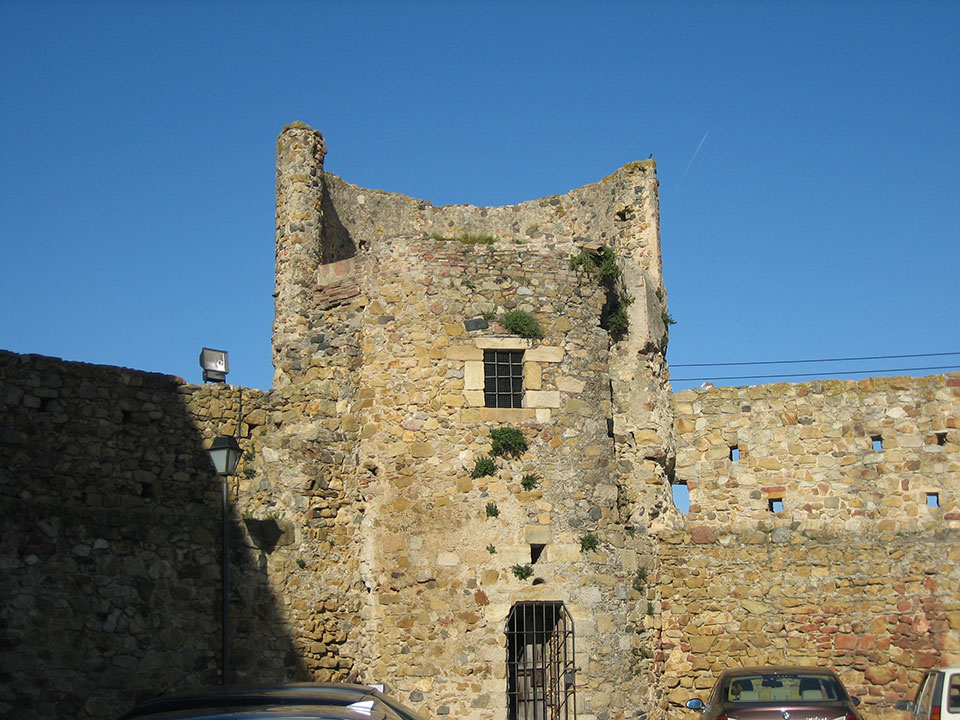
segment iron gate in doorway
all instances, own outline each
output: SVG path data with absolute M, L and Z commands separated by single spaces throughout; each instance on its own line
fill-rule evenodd
M 561 601 L 544 602 L 520 602 L 514 605 L 509 614 L 506 631 L 507 642 L 508 720 L 576 720 L 574 627 L 572 618 Z

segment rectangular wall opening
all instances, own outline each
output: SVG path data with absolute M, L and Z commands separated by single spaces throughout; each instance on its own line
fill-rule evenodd
M 768 508 L 770 512 L 778 513 L 783 511 L 784 507 L 782 498 L 770 498 L 768 501 Z
M 936 432 L 936 444 L 939 446 L 943 446 L 946 444 L 947 434 L 946 432 Z
M 545 548 L 545 544 L 530 544 L 531 564 L 535 564 L 540 558 Z
M 881 435 L 871 435 L 872 449 L 874 451 L 882 451 L 883 447 L 883 440 Z
M 926 493 L 926 503 L 927 507 L 936 508 L 940 507 L 939 493 Z
M 673 481 L 671 486 L 673 501 L 676 508 L 685 514 L 689 513 L 690 507 L 690 498 L 688 485 L 684 482 Z
M 549 601 L 545 602 L 519 602 L 511 609 L 507 622 L 507 664 L 508 720 L 576 720 L 575 683 L 575 654 L 573 621 L 562 602 Z
M 729 459 L 733 462 L 740 462 L 740 449 L 738 445 L 734 445 L 729 448 Z

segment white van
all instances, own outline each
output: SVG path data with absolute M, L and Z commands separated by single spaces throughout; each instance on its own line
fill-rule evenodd
M 913 701 L 898 701 L 895 705 L 896 709 L 910 712 L 912 720 L 960 720 L 960 667 L 948 667 L 928 671 L 923 677 Z

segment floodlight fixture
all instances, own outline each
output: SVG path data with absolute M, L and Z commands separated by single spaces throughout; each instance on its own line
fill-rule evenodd
M 228 351 L 207 348 L 203 348 L 200 354 L 199 361 L 200 365 L 203 370 L 203 382 L 216 382 L 223 383 L 229 371 L 229 366 Z

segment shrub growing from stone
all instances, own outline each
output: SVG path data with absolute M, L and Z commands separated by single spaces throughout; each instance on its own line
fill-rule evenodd
M 543 337 L 543 332 L 537 320 L 533 316 L 526 312 L 521 310 L 513 310 L 501 316 L 499 322 L 509 331 L 522 337 L 538 339 Z
M 491 476 L 496 474 L 496 466 L 492 458 L 488 456 L 484 456 L 477 459 L 474 467 L 471 472 L 471 478 L 478 478 L 486 476 Z
M 528 447 L 527 442 L 523 434 L 519 429 L 511 427 L 504 427 L 502 428 L 491 429 L 490 433 L 492 444 L 491 455 L 495 457 L 509 456 L 510 457 L 518 457 L 526 451 Z

